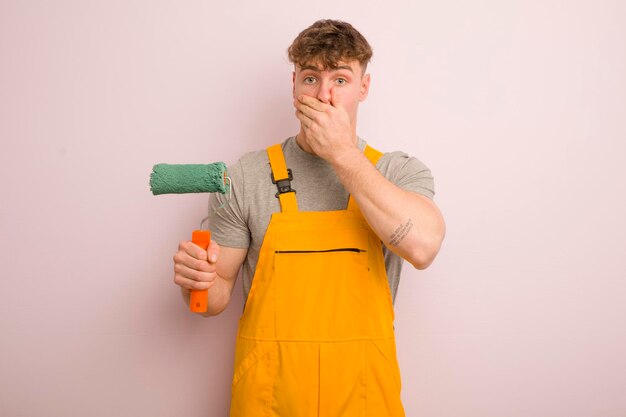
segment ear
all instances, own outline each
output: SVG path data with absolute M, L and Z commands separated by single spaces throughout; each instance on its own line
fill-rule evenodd
M 359 99 L 360 102 L 364 101 L 367 97 L 368 95 L 370 84 L 370 74 L 368 73 L 361 78 L 361 81 Z
M 295 95 L 295 85 L 296 73 L 294 70 L 292 73 L 292 95 L 294 99 L 296 98 Z

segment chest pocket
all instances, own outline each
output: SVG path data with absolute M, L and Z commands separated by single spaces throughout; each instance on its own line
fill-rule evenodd
M 367 333 L 367 310 L 370 286 L 368 237 L 366 230 L 336 230 L 331 236 L 322 236 L 320 232 L 304 231 L 294 231 L 278 233 L 274 255 L 275 275 L 276 321 L 277 338 L 284 340 L 346 340 L 362 337 Z

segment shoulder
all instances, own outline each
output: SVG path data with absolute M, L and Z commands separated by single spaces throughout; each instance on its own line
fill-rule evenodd
M 244 153 L 240 158 L 237 163 L 242 170 L 246 171 L 259 169 L 260 167 L 268 164 L 269 160 L 265 149 Z
M 236 162 L 228 167 L 228 174 L 231 179 L 234 188 L 241 197 L 242 205 L 245 206 L 254 198 L 258 198 L 267 194 L 267 190 L 271 191 L 272 187 L 271 178 L 271 169 L 266 148 L 244 153 Z M 280 144 L 284 147 L 288 143 L 288 139 Z
M 244 153 L 232 167 L 241 172 L 246 174 L 255 173 L 259 170 L 267 170 L 269 173 L 269 158 L 267 152 L 267 148 Z M 280 143 L 286 154 L 290 149 L 288 145 L 293 138 L 289 138 Z
M 434 198 L 434 179 L 431 171 L 426 164 L 416 157 L 412 156 L 405 152 L 397 150 L 396 151 L 384 152 L 376 165 L 377 169 L 390 181 L 402 188 L 411 191 L 424 195 L 430 198 Z M 375 149 L 382 150 L 375 147 Z
M 377 164 L 377 168 L 382 171 L 389 171 L 391 174 L 403 171 L 422 172 L 428 171 L 430 173 L 429 168 L 421 160 L 402 151 L 394 151 L 383 153 Z

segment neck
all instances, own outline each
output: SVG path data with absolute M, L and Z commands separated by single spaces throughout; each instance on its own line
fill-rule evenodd
M 316 155 L 308 144 L 305 136 L 306 136 L 302 129 L 301 129 L 297 135 L 296 138 L 296 142 L 301 149 L 307 153 L 314 155 Z

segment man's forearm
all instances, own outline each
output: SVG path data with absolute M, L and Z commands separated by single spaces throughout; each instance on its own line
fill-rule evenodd
M 362 152 L 355 148 L 354 151 L 346 152 L 330 161 L 342 184 L 355 199 L 362 213 L 374 231 L 381 239 L 387 247 L 419 269 L 426 268 L 434 259 L 440 248 L 445 232 L 445 225 L 439 210 L 431 200 L 424 196 L 401 189 L 388 180 L 376 169 Z

